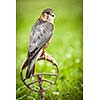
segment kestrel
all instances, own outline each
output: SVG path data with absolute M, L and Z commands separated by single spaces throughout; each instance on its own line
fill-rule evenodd
M 30 39 L 28 51 L 27 62 L 28 66 L 26 74 L 26 78 L 30 78 L 31 75 L 34 75 L 35 66 L 35 62 L 40 59 L 45 59 L 49 60 L 55 64 L 56 66 L 57 64 L 55 60 L 51 55 L 47 54 L 44 50 L 48 45 L 49 42 L 53 34 L 54 26 L 54 21 L 55 15 L 53 9 L 48 8 L 43 11 L 38 19 L 35 24 L 32 28 L 30 36 Z M 25 67 L 24 65 L 23 68 Z

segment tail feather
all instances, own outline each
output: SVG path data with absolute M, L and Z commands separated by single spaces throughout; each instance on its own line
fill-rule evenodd
M 30 65 L 29 63 L 28 69 L 27 67 L 26 78 L 30 78 L 31 75 L 34 75 L 35 68 L 35 64 L 33 60 Z
M 29 53 L 28 55 L 29 57 L 28 58 L 28 62 L 29 66 L 28 66 L 26 74 L 26 78 L 30 78 L 31 74 L 34 75 L 35 67 L 35 63 L 36 59 L 38 56 L 38 54 L 41 49 L 42 48 L 37 48 L 34 50 L 34 54 Z M 33 53 L 33 52 L 32 51 L 32 53 Z
M 35 65 L 34 63 L 32 70 L 31 74 L 32 72 L 32 75 L 34 75 L 35 69 Z

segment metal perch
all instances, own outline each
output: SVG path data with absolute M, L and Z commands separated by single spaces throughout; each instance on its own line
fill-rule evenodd
M 41 99 L 39 100 L 44 100 L 44 95 L 45 97 L 44 92 L 46 91 L 52 87 L 54 85 L 55 85 L 56 82 L 58 78 L 59 74 L 58 64 L 56 62 L 54 58 L 50 55 L 46 53 L 45 53 L 37 60 L 47 60 L 47 61 L 52 63 L 55 67 L 56 69 L 55 68 L 56 72 L 55 74 L 53 73 L 38 73 L 31 76 L 30 78 L 26 79 L 24 74 L 23 73 L 23 69 L 24 71 L 23 66 L 27 66 L 26 61 L 27 60 L 26 58 L 23 65 L 22 65 L 20 73 L 21 79 L 25 86 L 31 90 L 39 93 Z M 43 76 L 50 76 L 50 77 L 54 76 L 55 78 L 55 80 L 53 82 L 49 80 L 43 78 Z M 46 82 L 50 84 L 48 87 L 44 88 L 43 86 L 43 82 Z M 28 80 L 31 79 L 31 82 L 27 83 L 26 81 Z M 38 84 L 37 88 L 35 88 L 35 85 L 37 82 Z M 37 77 L 37 80 L 33 80 L 32 78 L 34 78 Z

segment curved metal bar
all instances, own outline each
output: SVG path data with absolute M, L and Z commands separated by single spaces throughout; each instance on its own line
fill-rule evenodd
M 37 92 L 39 91 L 36 90 L 31 88 L 31 86 L 30 88 L 28 84 L 26 84 L 25 79 L 23 77 L 22 72 L 20 72 L 21 79 L 25 86 L 31 90 Z
M 35 83 L 38 83 L 38 79 L 37 81 L 34 81 L 26 85 L 28 85 L 29 86 Z
M 41 80 L 49 83 L 52 85 L 55 83 L 53 82 L 45 79 Z
M 48 59 L 45 59 L 48 61 L 52 63 L 53 63 L 53 64 L 56 68 L 55 71 L 56 69 L 56 73 L 55 74 L 51 73 L 38 73 L 33 75 L 29 78 L 28 79 L 24 78 L 23 74 L 23 70 L 27 67 L 28 63 L 27 65 L 27 59 L 26 59 L 23 64 L 21 68 L 20 73 L 21 79 L 25 86 L 31 90 L 36 92 L 40 93 L 40 97 L 43 93 L 44 92 L 51 88 L 56 82 L 58 78 L 59 74 L 59 69 L 56 63 L 55 65 L 53 62 Z M 47 76 L 45 75 L 50 76 L 55 76 L 55 79 L 53 83 L 52 81 L 45 79 L 43 79 L 42 76 Z M 31 82 L 27 84 L 26 81 L 27 80 L 33 78 L 33 77 L 37 77 L 38 79 L 39 80 L 34 80 Z M 48 87 L 44 88 L 42 86 L 43 82 L 46 82 L 50 84 Z M 40 88 L 38 89 L 34 89 L 35 85 L 35 83 L 39 83 L 39 86 L 36 86 Z M 44 59 L 38 59 L 41 60 L 46 60 Z M 33 88 L 29 86 L 31 86 L 32 84 Z
M 45 73 L 41 74 L 43 73 L 41 73 L 39 74 L 37 74 L 33 75 L 33 77 L 41 75 L 47 75 L 52 76 L 56 76 L 56 78 L 54 82 L 49 81 L 49 80 L 44 79 L 40 80 L 43 81 L 47 82 L 51 84 L 51 86 L 50 86 L 47 88 L 43 89 L 43 91 L 45 91 L 52 87 L 52 85 L 54 85 L 56 82 L 57 78 L 57 74 L 52 74 L 54 75 Z M 32 83 L 27 84 L 26 85 L 26 81 L 25 83 L 26 79 L 23 79 L 23 76 L 21 71 L 20 76 L 21 74 L 21 79 L 26 87 L 30 89 L 31 90 L 36 91 L 34 92 L 39 92 L 39 90 L 34 89 L 29 86 L 32 84 L 33 84 L 34 87 L 34 83 L 38 83 L 38 79 L 37 81 L 30 82 Z

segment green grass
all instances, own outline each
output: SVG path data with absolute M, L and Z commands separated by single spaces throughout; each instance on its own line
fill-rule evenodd
M 82 0 L 17 0 L 17 6 L 16 4 L 17 9 L 16 14 L 17 12 L 16 21 L 16 41 L 17 45 L 16 49 L 17 53 L 16 70 L 16 100 L 34 100 L 31 98 L 36 98 L 34 99 L 39 100 L 39 98 L 38 94 L 32 91 L 31 91 L 25 87 L 20 78 L 20 68 L 22 64 L 24 59 L 27 55 L 27 51 L 28 47 L 30 32 L 32 27 L 39 16 L 42 10 L 49 7 L 54 9 L 56 14 L 55 25 L 55 29 L 52 41 L 51 42 L 46 50 L 48 52 L 53 55 L 53 56 L 57 61 L 59 65 L 60 73 L 60 75 L 56 85 L 54 86 L 49 90 L 45 93 L 45 100 L 82 100 L 83 98 L 83 69 L 82 64 L 83 60 L 82 49 L 83 44 L 82 43 L 82 17 Z M 48 67 L 46 67 L 45 62 L 40 69 L 40 67 L 38 63 L 36 67 L 38 71 L 39 70 L 44 71 L 44 68 L 42 69 L 44 66 L 46 71 Z M 54 92 L 59 92 L 59 94 L 54 94 Z

